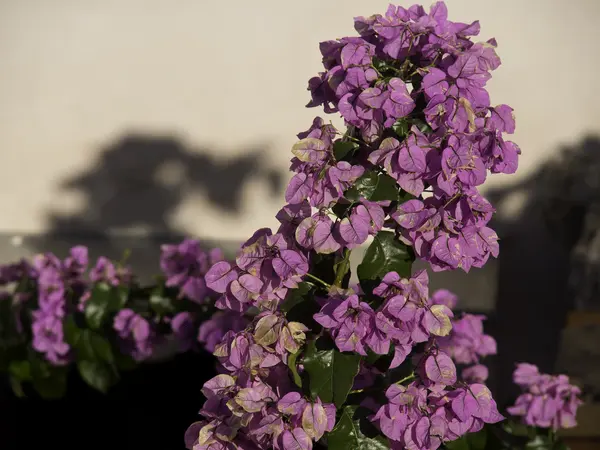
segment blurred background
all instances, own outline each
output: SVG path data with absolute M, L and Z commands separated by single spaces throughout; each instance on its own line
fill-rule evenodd
M 274 215 L 283 203 L 291 145 L 321 110 L 304 108 L 308 101 L 307 80 L 322 68 L 318 42 L 353 34 L 353 16 L 385 12 L 388 0 L 365 0 L 284 2 L 271 0 L 222 2 L 193 0 L 53 0 L 0 0 L 0 59 L 4 69 L 0 89 L 0 262 L 49 250 L 63 254 L 74 244 L 87 244 L 94 255 L 120 256 L 127 247 L 132 250 L 131 262 L 137 272 L 147 277 L 158 270 L 159 244 L 190 236 L 232 252 L 259 227 L 276 226 Z M 597 89 L 600 0 L 447 0 L 451 20 L 482 22 L 482 41 L 496 36 L 502 64 L 489 84 L 493 104 L 506 103 L 514 108 L 518 123 L 514 139 L 523 151 L 517 175 L 489 177 L 484 192 L 498 209 L 494 225 L 501 239 L 501 258 L 469 273 L 434 274 L 433 287 L 445 287 L 459 294 L 461 308 L 490 315 L 488 330 L 498 339 L 499 355 L 492 363 L 492 385 L 501 401 L 514 395 L 510 377 L 515 361 L 529 361 L 550 372 L 565 371 L 598 397 L 600 389 L 600 104 Z M 575 435 L 596 434 L 600 417 L 593 398 Z

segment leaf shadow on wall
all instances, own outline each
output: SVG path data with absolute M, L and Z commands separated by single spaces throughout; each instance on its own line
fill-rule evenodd
M 171 226 L 170 217 L 188 196 L 197 194 L 205 197 L 212 208 L 199 214 L 221 211 L 236 215 L 242 212 L 243 193 L 249 182 L 262 182 L 273 199 L 282 197 L 284 173 L 271 167 L 267 151 L 260 146 L 250 148 L 231 158 L 218 158 L 218 152 L 188 148 L 175 137 L 154 137 L 136 134 L 128 134 L 102 150 L 90 170 L 65 181 L 58 190 L 80 194 L 84 201 L 81 209 L 74 214 L 49 213 L 50 233 L 29 243 L 37 252 L 52 251 L 63 259 L 71 246 L 83 244 L 89 247 L 91 264 L 100 254 L 118 260 L 128 247 L 132 252 L 128 263 L 144 282 L 159 271 L 160 244 L 177 241 L 187 234 L 186 230 Z M 200 390 L 202 384 L 215 374 L 215 359 L 205 354 L 186 353 L 162 363 L 145 364 L 133 371 L 122 373 L 119 382 L 106 397 L 90 390 L 73 370 L 65 400 L 50 402 L 33 399 L 13 400 L 9 416 L 0 420 L 7 430 L 0 439 L 0 447 L 26 449 L 39 447 L 39 436 L 43 434 L 46 445 L 64 448 L 80 448 L 83 441 L 90 448 L 107 448 L 119 441 L 119 448 L 143 448 L 148 449 L 183 448 L 183 437 L 187 426 L 199 419 L 198 412 L 204 400 Z M 120 231 L 134 229 L 149 231 L 150 236 L 119 237 Z M 225 243 L 202 241 L 206 247 Z M 31 423 L 36 423 L 37 433 L 31 434 Z M 238 247 L 239 242 L 227 243 Z
M 253 146 L 228 158 L 221 158 L 218 151 L 199 148 L 189 148 L 177 138 L 170 136 L 158 137 L 140 134 L 127 134 L 102 150 L 91 169 L 64 181 L 59 187 L 60 191 L 81 195 L 83 207 L 74 213 L 48 212 L 49 232 L 34 246 L 40 251 L 51 250 L 64 255 L 70 246 L 82 243 L 90 246 L 90 253 L 99 253 L 119 260 L 125 247 L 132 250 L 130 264 L 145 275 L 158 270 L 159 243 L 176 241 L 188 235 L 189 231 L 173 225 L 171 218 L 186 199 L 193 195 L 202 195 L 211 207 L 199 213 L 198 221 L 204 215 L 216 212 L 225 212 L 235 216 L 242 213 L 244 191 L 249 182 L 261 182 L 274 200 L 282 196 L 285 173 L 271 165 L 268 153 L 263 145 Z M 239 242 L 225 242 L 225 245 L 238 246 Z M 222 243 L 206 242 L 206 245 L 221 245 Z
M 512 382 L 512 373 L 517 362 L 528 362 L 538 365 L 545 373 L 555 373 L 561 340 L 561 333 L 566 324 L 568 312 L 575 307 L 573 300 L 581 286 L 574 281 L 573 251 L 576 246 L 585 247 L 586 228 L 593 227 L 600 233 L 600 221 L 588 224 L 591 211 L 600 207 L 600 138 L 588 135 L 576 145 L 561 148 L 557 156 L 542 165 L 524 180 L 506 188 L 490 190 L 485 195 L 498 209 L 499 213 L 492 225 L 501 238 L 495 313 L 489 331 L 498 341 L 498 353 L 493 364 L 494 385 L 499 404 L 513 401 L 519 390 Z M 511 203 L 519 203 L 518 213 L 511 215 L 507 213 Z M 568 374 L 575 375 L 576 367 L 564 367 Z M 593 364 L 583 358 L 582 364 Z

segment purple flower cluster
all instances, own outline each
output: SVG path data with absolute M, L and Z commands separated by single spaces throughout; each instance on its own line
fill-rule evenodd
M 518 364 L 513 376 L 513 381 L 522 388 L 523 392 L 517 399 L 515 405 L 506 409 L 512 416 L 521 416 L 524 423 L 530 426 L 557 429 L 564 428 L 570 428 L 577 425 L 576 418 L 577 409 L 582 403 L 579 397 L 581 390 L 577 387 L 570 384 L 569 377 L 565 375 L 554 376 L 540 373 L 535 365 L 524 363 Z
M 306 252 L 300 249 L 293 240 L 280 233 L 273 234 L 271 230 L 266 228 L 259 230 L 243 245 L 238 253 L 235 264 L 225 261 L 219 262 L 211 267 L 205 278 L 207 286 L 215 292 L 222 294 L 216 302 L 218 308 L 231 310 L 239 312 L 245 311 L 252 306 L 257 306 L 262 309 L 275 309 L 285 297 L 289 289 L 297 287 L 303 276 L 308 273 L 308 261 Z
M 417 198 L 400 205 L 391 215 L 398 222 L 407 243 L 413 246 L 418 256 L 429 262 L 434 270 L 481 267 L 489 257 L 498 255 L 497 235 L 487 226 L 494 208 L 478 193 L 477 187 L 485 182 L 487 170 L 493 173 L 515 173 L 520 152 L 516 144 L 503 140 L 502 133 L 514 133 L 515 123 L 511 108 L 505 105 L 492 107 L 485 85 L 501 62 L 495 52 L 496 42 L 474 43 L 468 38 L 479 33 L 478 21 L 469 25 L 448 21 L 445 3 L 437 1 L 428 13 L 418 4 L 408 8 L 389 6 L 387 14 L 355 19 L 355 27 L 361 36 L 320 43 L 325 71 L 309 81 L 312 100 L 308 106 L 324 105 L 326 112 L 340 112 L 347 125 L 356 129 L 364 141 L 367 161 L 384 168 L 403 190 Z M 360 176 L 363 168 L 343 162 L 332 162 L 331 145 L 335 130 L 317 118 L 311 129 L 295 147 L 296 160 L 292 165 L 295 175 L 285 196 L 289 203 L 297 205 L 312 192 L 320 193 L 311 203 L 314 207 L 327 207 L 342 194 L 338 174 L 343 173 L 347 179 Z M 386 130 L 397 125 L 403 128 L 404 140 L 386 135 Z
M 129 285 L 133 280 L 133 276 L 129 267 L 115 265 L 112 261 L 105 257 L 102 256 L 97 259 L 96 265 L 89 270 L 89 280 L 93 283 L 106 283 L 107 285 L 115 287 L 125 285 Z M 88 289 L 81 295 L 77 309 L 81 312 L 84 312 L 86 303 L 91 298 L 91 291 Z
M 115 316 L 113 326 L 118 335 L 121 339 L 119 343 L 121 347 L 121 351 L 125 354 L 131 355 L 135 360 L 140 361 L 146 359 L 152 355 L 156 337 L 155 333 L 150 323 L 140 315 L 129 309 L 123 309 Z
M 63 328 L 63 320 L 69 306 L 67 299 L 69 294 L 82 293 L 85 288 L 85 281 L 82 279 L 88 263 L 88 255 L 87 248 L 80 246 L 71 249 L 69 255 L 64 261 L 49 253 L 36 256 L 33 266 L 35 271 L 34 276 L 37 280 L 38 300 L 38 309 L 32 312 L 32 331 L 33 335 L 32 346 L 34 350 L 43 354 L 48 361 L 55 365 L 64 365 L 70 363 L 70 346 L 65 342 Z
M 95 266 L 90 269 L 88 281 L 85 276 L 88 266 L 88 249 L 83 246 L 76 246 L 71 249 L 68 257 L 62 260 L 50 253 L 39 255 L 34 259 L 32 278 L 37 281 L 38 301 L 38 309 L 32 312 L 32 328 L 33 338 L 32 345 L 35 350 L 43 354 L 48 361 L 55 365 L 64 365 L 70 362 L 71 356 L 70 348 L 64 338 L 63 324 L 66 315 L 72 313 L 75 309 L 82 312 L 91 295 L 91 283 L 105 282 L 113 286 L 130 282 L 132 278 L 131 272 L 126 268 L 117 267 L 106 258 L 100 256 Z
M 452 326 L 452 331 L 449 336 L 442 338 L 438 341 L 438 345 L 453 358 L 456 363 L 468 365 L 469 364 L 478 364 L 480 357 L 497 354 L 497 347 L 495 339 L 491 336 L 484 333 L 483 326 L 483 321 L 487 318 L 483 315 L 464 314 L 459 318 L 454 320 Z
M 445 389 L 445 380 L 456 381 L 456 373 L 450 366 L 451 362 L 446 355 L 447 360 L 438 357 L 436 361 L 425 365 L 427 373 L 436 381 L 434 389 L 427 388 L 416 381 L 406 386 L 393 384 L 386 391 L 387 403 L 378 410 L 374 418 L 384 435 L 391 439 L 392 449 L 438 449 L 444 441 L 454 441 L 465 434 L 480 431 L 485 423 L 495 423 L 503 420 L 503 416 L 498 412 L 496 404 L 489 389 L 483 384 L 474 384 L 462 386 L 452 389 Z M 429 356 L 428 361 L 436 357 Z
M 212 353 L 228 331 L 236 333 L 245 329 L 249 323 L 248 319 L 235 311 L 218 311 L 207 320 L 201 323 L 198 329 L 197 335 L 197 339 L 203 346 L 206 350 Z
M 323 105 L 326 113 L 339 112 L 349 129 L 343 134 L 318 116 L 292 149 L 291 178 L 285 193 L 286 204 L 277 214 L 278 230 L 260 229 L 239 249 L 235 262 L 219 261 L 206 272 L 206 286 L 220 295 L 215 305 L 226 314 L 259 313 L 252 325 L 243 330 L 226 333 L 214 351 L 223 367 L 223 373 L 205 385 L 204 421 L 189 428 L 186 445 L 194 450 L 245 448 L 307 449 L 334 425 L 335 407 L 322 405 L 312 388 L 321 382 L 310 347 L 302 347 L 304 340 L 333 339 L 336 349 L 326 350 L 353 359 L 351 387 L 367 392 L 390 373 L 412 365 L 414 374 L 388 387 L 386 404 L 378 404 L 375 396 L 367 395 L 361 404 L 376 413 L 370 418 L 396 448 L 435 450 L 445 442 L 502 420 L 489 389 L 481 383 L 487 376 L 482 365 L 469 366 L 463 374 L 472 383 L 458 382 L 455 363 L 477 364 L 480 357 L 495 352 L 495 342 L 483 333 L 481 316 L 466 315 L 455 321 L 456 331 L 451 335 L 456 297 L 448 291 L 439 291 L 429 298 L 427 274 L 424 270 L 403 278 L 415 255 L 430 264 L 434 271 L 480 267 L 498 253 L 498 236 L 487 225 L 495 209 L 477 190 L 489 173 L 513 173 L 517 167 L 518 147 L 501 136 L 514 131 L 512 109 L 505 105 L 492 107 L 484 85 L 501 62 L 495 52 L 495 41 L 474 44 L 468 37 L 479 34 L 479 25 L 449 22 L 445 5 L 438 1 L 427 14 L 421 6 L 389 8 L 386 14 L 354 19 L 359 36 L 320 43 L 325 71 L 309 81 L 312 100 L 308 106 Z M 301 323 L 288 322 L 284 314 L 288 300 L 318 303 L 313 334 Z M 350 250 L 367 242 L 370 236 L 375 238 L 358 272 L 362 289 L 347 289 Z M 296 383 L 304 368 L 310 380 L 312 403 L 293 387 L 291 372 Z M 209 323 L 201 340 L 212 346 L 219 334 Z M 416 379 L 408 387 L 401 384 L 409 379 Z M 301 281 L 309 293 L 297 289 Z M 346 432 L 338 427 L 331 434 Z
M 94 288 L 100 283 L 112 288 L 141 289 L 136 295 L 148 296 L 149 288 L 140 288 L 128 267 L 114 263 L 106 257 L 99 257 L 95 265 L 89 267 L 88 249 L 82 245 L 71 248 L 68 257 L 63 260 L 50 253 L 38 255 L 31 264 L 25 261 L 0 267 L 0 286 L 7 286 L 8 291 L 1 293 L 2 297 L 12 298 L 16 326 L 22 330 L 21 313 L 22 305 L 34 292 L 37 297 L 37 307 L 31 312 L 27 311 L 31 316 L 32 347 L 53 365 L 60 366 L 72 361 L 74 354 L 65 340 L 63 325 L 69 316 L 76 314 L 85 314 L 86 306 L 94 293 Z M 238 314 L 220 313 L 204 324 L 202 329 L 198 330 L 201 311 L 178 304 L 174 309 L 173 316 L 161 314 L 154 318 L 152 310 L 146 318 L 127 306 L 116 314 L 113 320 L 113 328 L 116 333 L 121 351 L 132 356 L 139 361 L 151 356 L 157 344 L 162 341 L 158 326 L 168 322 L 171 333 L 180 345 L 180 351 L 187 351 L 197 346 L 197 341 L 209 346 L 211 351 L 228 330 L 239 330 L 245 327 L 248 321 Z M 202 250 L 198 241 L 187 239 L 178 245 L 163 246 L 161 264 L 167 279 L 167 287 L 179 287 L 179 298 L 185 297 L 196 303 L 204 303 L 210 300 L 214 301 L 214 292 L 206 286 L 204 276 L 211 264 L 223 260 L 223 253 L 219 248 L 206 252 Z M 146 311 L 149 305 L 140 304 L 141 311 Z
M 199 241 L 191 239 L 186 239 L 182 242 L 175 245 L 162 245 L 161 252 L 160 267 L 167 278 L 166 285 L 169 287 L 175 287 L 179 288 L 179 296 L 187 298 L 196 303 L 204 303 L 212 292 L 206 285 L 204 277 L 210 266 L 224 259 L 223 253 L 221 249 L 215 248 L 206 253 L 201 247 Z
M 439 349 L 451 356 L 455 363 L 468 366 L 463 368 L 460 376 L 463 381 L 474 383 L 482 383 L 486 381 L 489 375 L 488 368 L 480 363 L 480 359 L 487 356 L 497 354 L 497 344 L 493 337 L 484 333 L 483 322 L 487 318 L 483 315 L 463 314 L 459 317 L 452 318 L 452 329 L 449 335 L 436 340 Z M 456 306 L 458 298 L 455 294 L 445 289 L 439 289 L 431 295 L 431 303 L 445 305 L 451 309 Z
M 419 271 L 409 279 L 403 279 L 395 272 L 388 273 L 383 279 L 381 284 L 372 292 L 385 300 L 376 311 L 356 295 L 345 297 L 332 296 L 324 301 L 320 312 L 314 316 L 315 321 L 329 331 L 340 351 L 350 351 L 366 356 L 368 349 L 379 355 L 386 355 L 393 346 L 395 355 L 389 368 L 394 368 L 403 363 L 415 344 L 428 341 L 432 336 L 446 336 L 451 330 L 452 311 L 443 305 L 431 305 L 428 294 L 428 276 L 426 271 Z
M 279 450 L 296 449 L 311 450 L 313 440 L 317 440 L 333 428 L 335 421 L 335 407 L 331 404 L 323 404 L 318 398 L 313 401 L 304 398 L 290 381 L 287 363 L 290 354 L 297 353 L 304 342 L 307 328 L 300 323 L 287 321 L 282 315 L 262 312 L 247 329 L 237 333 L 229 331 L 214 352 L 223 368 L 224 372 L 205 383 L 202 390 L 207 399 L 200 413 L 206 420 L 192 424 L 186 433 L 186 446 L 191 449 L 244 449 L 273 448 Z

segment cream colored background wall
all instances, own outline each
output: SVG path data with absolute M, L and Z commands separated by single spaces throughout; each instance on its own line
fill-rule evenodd
M 195 0 L 53 0 L 0 0 L 0 206 L 0 232 L 46 232 L 51 225 L 49 215 L 85 215 L 92 226 L 98 211 L 79 190 L 60 187 L 64 181 L 100 165 L 102 151 L 129 133 L 172 137 L 192 152 L 206 154 L 221 168 L 253 148 L 263 151 L 264 165 L 285 174 L 295 133 L 307 128 L 318 110 L 303 108 L 308 99 L 305 82 L 320 69 L 319 41 L 352 33 L 352 16 L 386 11 L 387 0 L 304 0 L 296 3 L 267 0 L 222 2 Z M 513 105 L 519 122 L 515 139 L 524 151 L 518 177 L 492 177 L 491 185 L 510 183 L 524 177 L 560 145 L 576 141 L 585 133 L 600 132 L 600 107 L 597 89 L 600 55 L 598 51 L 600 6 L 599 0 L 448 0 L 451 19 L 462 21 L 480 19 L 484 38 L 497 37 L 503 65 L 495 72 L 490 85 L 493 102 Z M 282 191 L 272 194 L 264 177 L 251 177 L 240 187 L 243 206 L 237 211 L 226 210 L 207 200 L 206 188 L 182 189 L 184 199 L 164 219 L 167 226 L 206 238 L 243 240 L 259 227 L 274 225 L 273 216 L 282 202 Z M 136 179 L 146 154 L 139 150 L 139 165 L 130 161 L 126 169 L 97 178 L 95 188 L 103 193 L 94 201 L 127 195 L 127 209 L 151 208 L 153 200 L 133 181 L 132 192 L 116 192 L 111 185 L 116 177 Z M 167 168 L 154 175 L 158 183 L 177 183 L 177 169 Z

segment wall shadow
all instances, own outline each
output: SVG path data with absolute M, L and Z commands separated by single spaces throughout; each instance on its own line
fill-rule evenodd
M 561 148 L 557 157 L 543 164 L 524 180 L 506 188 L 490 190 L 485 195 L 500 210 L 491 227 L 497 230 L 501 240 L 501 250 L 498 262 L 496 308 L 488 330 L 497 338 L 499 353 L 494 361 L 494 388 L 500 404 L 511 401 L 518 392 L 518 388 L 511 382 L 515 362 L 527 361 L 538 365 L 542 371 L 553 373 L 556 367 L 562 332 L 569 312 L 575 305 L 574 300 L 581 287 L 579 282 L 574 283 L 573 250 L 583 237 L 584 224 L 600 195 L 600 138 L 588 135 L 576 145 Z M 504 212 L 509 202 L 524 199 L 518 213 L 510 217 Z M 594 233 L 600 232 L 600 221 L 596 221 Z
M 159 247 L 161 243 L 174 242 L 190 235 L 190 231 L 173 225 L 172 217 L 184 200 L 193 195 L 202 195 L 210 206 L 206 214 L 216 211 L 227 212 L 234 215 L 241 213 L 244 190 L 249 182 L 258 181 L 265 184 L 274 199 L 282 196 L 285 173 L 279 168 L 274 168 L 264 145 L 253 146 L 229 158 L 220 158 L 217 150 L 189 147 L 174 136 L 152 136 L 132 133 L 125 135 L 102 150 L 89 170 L 66 180 L 58 186 L 59 191 L 78 194 L 83 200 L 83 207 L 74 213 L 47 212 L 49 231 L 42 236 L 30 239 L 36 251 L 53 251 L 64 255 L 72 245 L 87 244 L 93 257 L 103 255 L 118 259 L 126 248 L 132 249 L 130 264 L 144 276 L 154 274 L 158 268 Z M 238 242 L 215 243 L 206 241 L 206 245 L 238 246 Z

